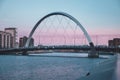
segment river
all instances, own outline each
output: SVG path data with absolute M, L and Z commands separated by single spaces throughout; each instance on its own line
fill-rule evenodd
M 81 62 L 81 58 L 70 58 L 62 57 L 64 58 L 52 57 L 48 57 L 42 56 L 44 57 L 36 56 L 23 56 L 7 55 L 0 55 L 0 80 L 75 80 L 79 78 L 81 76 L 85 75 L 87 71 L 89 68 L 88 66 L 96 65 L 95 64 L 91 62 L 91 61 L 89 58 L 85 59 L 83 57 Z M 120 55 L 118 55 L 118 58 L 117 65 L 115 73 L 113 77 L 113 80 L 120 80 Z M 95 59 L 94 62 L 101 60 L 99 59 Z M 87 63 L 91 63 L 93 64 L 89 64 Z M 82 69 L 84 68 L 85 70 Z M 46 76 L 47 74 L 47 78 Z M 83 65 L 84 64 L 86 65 Z

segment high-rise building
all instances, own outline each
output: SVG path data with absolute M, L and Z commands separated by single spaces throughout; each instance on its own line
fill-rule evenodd
M 16 47 L 16 39 L 17 35 L 16 28 L 5 28 L 5 32 L 10 33 L 12 37 L 11 38 L 11 47 L 14 47 L 12 48 Z
M 120 38 L 114 38 L 113 40 L 109 40 L 108 43 L 109 46 L 112 47 L 116 47 L 120 46 Z
M 12 45 L 12 35 L 9 33 L 4 31 L 0 31 L 0 48 L 11 48 L 12 47 L 11 43 Z
M 25 36 L 23 38 L 22 36 L 19 40 L 19 47 L 24 47 L 26 43 L 28 38 Z M 30 46 L 34 46 L 34 41 L 33 37 L 30 41 L 29 47 Z

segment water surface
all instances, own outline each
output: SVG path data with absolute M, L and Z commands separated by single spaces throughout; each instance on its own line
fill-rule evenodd
M 74 57 L 65 57 L 66 54 L 65 53 L 64 57 L 51 57 L 31 55 L 32 56 L 22 56 L 4 55 L 0 55 L 0 80 L 74 80 L 78 79 L 83 76 L 84 76 L 92 69 L 93 65 L 96 65 L 96 62 L 104 60 L 104 59 L 99 58 L 97 59 L 84 58 Z M 116 72 L 116 74 L 113 80 L 119 80 L 120 78 L 118 75 L 120 75 L 120 68 L 119 70 L 120 62 L 120 58 L 119 58 L 118 62 L 117 66 L 118 65 Z M 85 56 L 86 56 L 86 54 L 82 55 Z M 77 54 L 76 54 L 77 56 L 79 55 Z

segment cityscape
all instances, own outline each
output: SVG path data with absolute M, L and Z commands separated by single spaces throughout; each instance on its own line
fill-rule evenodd
M 120 80 L 120 0 L 0 0 L 0 80 Z
M 20 40 L 17 41 L 17 34 L 18 36 L 17 32 L 17 28 L 5 28 L 4 31 L 0 31 L 0 47 L 1 49 L 6 48 L 13 48 L 24 47 L 27 41 L 28 37 L 26 36 L 25 36 L 18 38 Z M 113 40 L 109 40 L 107 41 L 108 43 L 107 44 L 109 45 L 95 45 L 98 46 L 102 46 L 115 47 L 120 47 L 120 38 L 119 37 L 117 38 L 113 38 Z M 32 38 L 30 42 L 29 46 L 34 46 L 34 41 L 36 40 Z M 36 45 L 38 46 L 41 44 Z
M 26 42 L 28 38 L 25 36 L 24 36 L 20 38 L 19 39 L 19 44 L 16 39 L 17 39 L 17 33 L 16 28 L 5 28 L 5 30 L 4 31 L 0 31 L 0 47 L 1 49 L 6 48 L 11 48 L 24 47 Z M 30 45 L 28 46 L 34 46 L 34 39 L 32 38 L 30 42 Z

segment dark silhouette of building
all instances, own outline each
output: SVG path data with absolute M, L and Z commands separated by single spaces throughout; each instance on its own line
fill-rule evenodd
M 108 43 L 109 46 L 112 47 L 116 47 L 120 46 L 120 38 L 114 38 L 113 40 L 109 40 Z
M 27 41 L 28 37 L 24 36 L 23 38 L 22 36 L 19 40 L 19 47 L 24 47 Z M 33 37 L 30 41 L 29 47 L 34 46 L 34 40 Z

